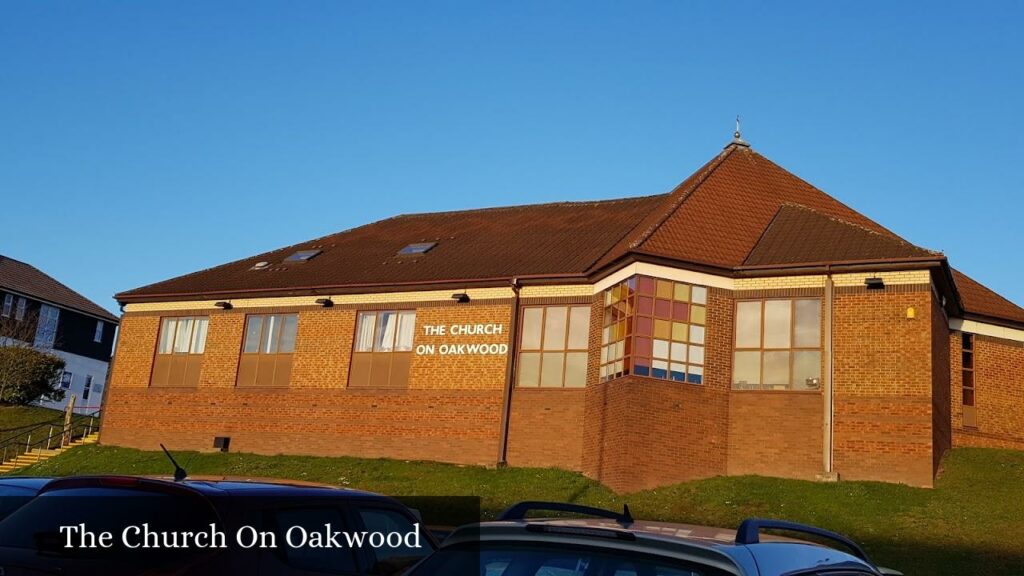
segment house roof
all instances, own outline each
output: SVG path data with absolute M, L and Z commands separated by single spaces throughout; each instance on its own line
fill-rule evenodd
M 1017 323 L 1024 324 L 1024 309 L 1005 298 L 958 270 L 952 269 L 953 277 L 964 308 L 967 313 L 996 319 L 1007 320 Z
M 660 195 L 594 202 L 571 202 L 398 216 L 116 295 L 119 300 L 141 295 L 206 294 L 258 290 L 267 291 L 309 288 L 473 281 L 530 276 L 569 276 L 582 274 L 630 228 L 660 201 Z M 399 250 L 410 244 L 436 242 L 434 247 L 422 255 L 398 255 Z M 285 258 L 299 250 L 323 250 L 307 262 L 284 262 Z M 258 262 L 271 263 L 265 269 L 253 270 Z
M 914 245 L 770 161 L 743 142 L 733 142 L 667 194 L 591 202 L 569 202 L 398 216 L 118 294 L 118 301 L 229 297 L 245 294 L 325 293 L 344 290 L 374 291 L 403 286 L 453 284 L 540 277 L 564 280 L 598 277 L 628 257 L 653 257 L 715 269 L 725 274 L 753 267 L 767 268 L 809 264 L 945 261 L 943 255 Z M 437 244 L 425 254 L 405 256 L 397 254 L 406 245 L 425 242 Z M 286 262 L 288 256 L 300 250 L 321 250 L 317 256 L 305 262 Z
M 40 270 L 29 264 L 4 256 L 0 254 L 0 288 L 21 294 L 63 307 L 101 318 L 114 323 L 119 322 L 118 318 L 105 309 Z

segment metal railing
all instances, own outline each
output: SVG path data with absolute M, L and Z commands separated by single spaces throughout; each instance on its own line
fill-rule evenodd
M 84 438 L 99 430 L 100 422 L 100 411 L 98 410 L 90 414 L 73 416 L 71 422 L 66 424 L 64 415 L 54 420 L 4 430 L 0 430 L 3 434 L 14 432 L 0 441 L 0 465 L 11 461 L 24 454 L 29 453 L 35 449 L 40 449 L 52 450 L 66 446 L 75 440 Z

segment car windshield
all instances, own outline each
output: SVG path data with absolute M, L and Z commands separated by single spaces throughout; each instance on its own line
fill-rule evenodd
M 537 543 L 521 544 L 484 542 L 476 544 L 467 544 L 443 548 L 412 570 L 407 576 L 436 576 L 458 574 L 478 574 L 482 576 L 724 576 L 728 573 L 717 568 L 693 562 L 614 549 Z

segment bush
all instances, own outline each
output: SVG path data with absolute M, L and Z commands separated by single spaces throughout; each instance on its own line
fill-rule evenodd
M 64 391 L 59 388 L 59 381 L 65 365 L 64 360 L 52 354 L 26 347 L 0 347 L 0 403 L 11 405 L 26 405 L 41 399 L 59 401 L 64 398 Z

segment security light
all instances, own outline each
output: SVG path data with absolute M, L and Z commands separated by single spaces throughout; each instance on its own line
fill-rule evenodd
M 463 292 L 452 294 L 451 298 L 457 302 L 461 304 L 470 302 L 471 298 L 467 293 Z
M 876 290 L 883 289 L 885 286 L 883 279 L 879 277 L 871 277 L 865 279 L 864 283 L 868 290 Z
M 224 301 L 220 301 L 215 303 L 215 306 L 224 310 L 231 310 L 234 306 L 229 302 Z
M 320 298 L 315 301 L 316 304 L 320 305 L 325 308 L 332 307 L 334 305 L 333 301 L 329 298 Z

